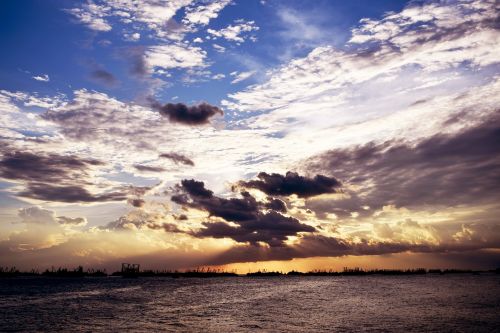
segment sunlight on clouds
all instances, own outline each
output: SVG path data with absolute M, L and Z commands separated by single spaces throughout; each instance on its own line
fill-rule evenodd
M 497 249 L 500 242 L 496 188 L 498 176 L 498 107 L 500 99 L 498 10 L 495 1 L 412 2 L 399 12 L 387 12 L 382 18 L 361 19 L 345 45 L 330 45 L 318 25 L 310 25 L 307 15 L 287 7 L 278 8 L 277 18 L 288 27 L 273 37 L 304 42 L 310 52 L 263 71 L 267 50 L 258 48 L 257 35 L 270 27 L 258 19 L 234 17 L 210 26 L 228 5 L 241 5 L 229 0 L 201 1 L 188 0 L 160 1 L 105 0 L 84 3 L 66 11 L 84 26 L 101 34 L 119 34 L 118 42 L 135 45 L 114 48 L 125 60 L 128 75 L 118 79 L 127 89 L 110 85 L 100 92 L 75 81 L 65 91 L 55 87 L 61 77 L 43 69 L 33 74 L 23 71 L 30 83 L 46 87 L 45 93 L 0 89 L 0 163 L 1 193 L 24 205 L 18 210 L 6 210 L 0 245 L 0 266 L 15 257 L 23 267 L 78 263 L 114 267 L 126 257 L 160 269 L 222 264 L 227 269 L 309 269 L 355 265 L 374 268 L 386 264 L 404 268 L 404 258 L 409 258 L 409 265 L 453 263 L 452 253 Z M 249 55 L 234 49 L 256 42 Z M 117 68 L 102 65 L 102 74 L 110 74 Z M 137 93 L 137 86 L 147 86 L 147 94 Z M 435 259 L 413 252 L 434 253 Z M 253 61 L 253 50 L 263 57 Z

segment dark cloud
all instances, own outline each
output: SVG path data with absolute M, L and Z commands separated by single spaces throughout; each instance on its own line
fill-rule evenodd
M 24 151 L 8 151 L 3 153 L 0 162 L 0 178 L 10 181 L 23 183 L 25 188 L 17 194 L 18 196 L 46 201 L 53 201 L 73 203 L 78 202 L 97 202 L 126 200 L 128 195 L 133 193 L 137 188 L 128 186 L 97 194 L 92 193 L 86 188 L 93 184 L 89 171 L 94 167 L 105 165 L 99 160 L 82 158 L 72 155 L 63 155 Z
M 137 198 L 133 198 L 135 199 L 128 199 L 127 203 L 128 202 L 131 205 L 138 208 L 143 207 L 145 204 L 145 200 Z
M 111 87 L 117 84 L 117 80 L 113 74 L 103 69 L 96 69 L 90 73 L 91 78 L 98 82 Z
M 156 101 L 152 103 L 152 107 L 158 110 L 162 115 L 167 117 L 171 122 L 189 125 L 201 125 L 209 123 L 210 118 L 218 114 L 223 115 L 223 111 L 217 107 L 206 103 L 202 103 L 198 105 L 188 106 L 182 103 L 172 104 L 174 103 L 169 103 L 162 105 Z
M 166 158 L 171 160 L 177 164 L 182 164 L 192 166 L 194 166 L 194 162 L 192 160 L 185 156 L 177 153 L 171 152 L 169 153 L 164 153 L 159 155 L 159 157 Z
M 416 144 L 394 141 L 379 144 L 371 143 L 350 149 L 333 150 L 309 160 L 306 164 L 307 169 L 334 175 L 346 183 L 355 184 L 360 189 L 344 202 L 336 202 L 337 207 L 348 205 L 358 209 L 363 204 L 378 207 L 389 204 L 408 207 L 428 205 L 432 206 L 443 205 L 448 206 L 486 202 L 498 202 L 500 195 L 500 136 L 499 117 L 495 116 L 487 121 L 453 134 L 437 134 Z
M 141 165 L 136 164 L 135 166 L 134 164 L 134 168 L 140 171 L 153 172 L 163 172 L 167 169 L 165 169 L 161 167 L 155 167 L 151 166 Z
M 270 197 L 267 202 L 260 202 L 247 192 L 241 192 L 241 198 L 222 198 L 214 195 L 212 191 L 205 188 L 203 182 L 192 180 L 183 180 L 175 189 L 179 192 L 171 197 L 172 201 L 185 206 L 206 211 L 213 217 L 218 217 L 235 224 L 235 226 L 225 222 L 204 222 L 201 230 L 189 233 L 194 236 L 199 237 L 230 238 L 238 242 L 248 242 L 253 244 L 264 242 L 272 246 L 282 246 L 287 237 L 296 235 L 300 232 L 314 232 L 316 228 L 302 223 L 295 218 L 284 215 L 277 211 L 286 212 L 286 207 L 282 201 Z
M 163 125 L 159 124 L 155 111 L 141 108 L 141 110 L 135 109 L 137 104 L 120 102 L 110 97 L 105 94 L 83 90 L 77 90 L 71 102 L 57 108 L 48 110 L 40 115 L 41 118 L 57 125 L 58 130 L 65 138 L 93 143 L 98 142 L 115 149 L 141 150 L 154 150 L 155 141 L 158 137 L 158 131 Z
M 181 188 L 189 194 L 195 197 L 204 197 L 209 198 L 213 196 L 213 192 L 205 188 L 204 183 L 205 182 L 199 181 L 192 179 L 189 180 L 187 179 L 181 181 Z
M 84 159 L 70 155 L 44 154 L 39 154 L 31 152 L 16 151 L 12 151 L 3 154 L 0 164 L 0 177 L 9 180 L 22 180 L 40 182 L 59 182 L 63 179 L 72 178 L 76 178 L 87 175 L 86 171 L 89 166 L 94 166 L 103 165 L 104 163 L 100 161 L 92 159 Z
M 135 47 L 124 50 L 119 54 L 125 54 L 127 57 L 130 64 L 130 72 L 131 74 L 140 78 L 143 78 L 149 74 L 148 67 L 144 59 L 144 47 Z
M 268 197 L 268 201 L 269 202 L 265 203 L 265 207 L 271 210 L 273 210 L 285 213 L 287 212 L 287 208 L 285 202 L 282 201 L 282 200 L 270 197 Z
M 85 188 L 79 185 L 71 185 L 61 186 L 44 183 L 28 183 L 25 190 L 19 193 L 18 196 L 46 201 L 53 201 L 70 203 L 85 202 L 95 202 L 118 201 L 122 201 L 127 199 L 127 193 L 119 191 L 96 195 L 91 193 Z
M 57 218 L 57 222 L 60 224 L 64 225 L 81 226 L 88 224 L 86 219 L 81 217 L 73 218 L 68 217 L 64 216 L 58 216 Z
M 149 223 L 151 224 L 147 224 L 147 226 L 149 229 L 156 230 L 164 230 L 165 232 L 172 233 L 185 233 L 185 231 L 181 230 L 177 227 L 177 225 L 170 223 L 163 223 L 159 224 Z
M 249 188 L 255 188 L 260 190 L 267 194 L 271 195 L 286 196 L 294 194 L 300 197 L 309 197 L 327 193 L 335 193 L 342 184 L 335 178 L 321 175 L 317 175 L 313 178 L 309 178 L 301 176 L 294 172 L 287 172 L 285 176 L 276 173 L 270 174 L 264 172 L 260 172 L 257 177 L 259 180 L 244 181 L 239 184 Z
M 257 244 L 238 245 L 231 248 L 213 259 L 210 263 L 214 265 L 243 262 L 249 262 L 279 260 L 290 260 L 296 258 L 325 257 L 357 256 L 372 255 L 384 255 L 408 252 L 417 253 L 438 254 L 454 254 L 458 256 L 462 253 L 470 253 L 487 249 L 498 248 L 500 244 L 500 226 L 496 226 L 487 228 L 489 236 L 485 236 L 480 240 L 468 240 L 460 242 L 452 242 L 435 245 L 433 244 L 417 244 L 409 242 L 386 242 L 363 239 L 354 242 L 347 240 L 315 234 L 305 234 L 300 237 L 300 241 L 292 245 L 271 247 L 261 246 Z M 496 253 L 496 257 L 497 263 L 500 258 Z
M 170 233 L 188 233 L 188 231 L 185 231 L 178 228 L 176 224 L 168 223 L 162 221 L 165 216 L 165 213 L 156 213 L 148 212 L 144 210 L 137 209 L 127 213 L 127 214 L 120 217 L 116 220 L 111 222 L 106 225 L 101 227 L 101 229 L 110 230 L 129 230 L 134 228 L 141 229 L 145 228 L 155 230 L 163 230 Z

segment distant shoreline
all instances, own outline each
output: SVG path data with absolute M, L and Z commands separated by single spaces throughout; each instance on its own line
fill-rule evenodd
M 72 270 L 66 268 L 62 268 L 47 270 L 40 272 L 34 269 L 30 271 L 19 271 L 15 267 L 9 268 L 0 267 L 0 278 L 25 277 L 48 277 L 76 278 L 91 277 L 96 278 L 119 277 L 129 278 L 148 277 L 194 278 L 229 277 L 249 277 L 302 276 L 371 276 L 375 275 L 384 276 L 433 275 L 466 274 L 478 275 L 483 274 L 500 274 L 500 268 L 488 270 L 446 269 L 423 269 L 425 268 L 403 270 L 385 269 L 380 269 L 364 270 L 360 268 L 345 268 L 341 271 L 327 270 L 315 270 L 306 272 L 294 271 L 285 272 L 260 270 L 243 274 L 238 274 L 233 271 L 226 271 L 215 269 L 208 269 L 204 268 L 200 269 L 182 271 L 160 270 L 148 270 L 129 272 L 118 271 L 108 274 L 106 270 L 89 269 L 85 270 L 80 266 Z

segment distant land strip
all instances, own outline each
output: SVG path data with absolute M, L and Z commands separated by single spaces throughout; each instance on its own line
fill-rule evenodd
M 90 268 L 86 270 L 81 266 L 74 269 L 60 268 L 53 268 L 42 271 L 34 269 L 27 271 L 21 271 L 13 267 L 0 267 L 0 278 L 19 277 L 56 277 L 71 278 L 94 277 L 123 277 L 127 278 L 146 277 L 198 278 L 223 277 L 240 277 L 244 276 L 253 277 L 296 276 L 357 276 L 380 275 L 414 275 L 437 274 L 443 275 L 450 274 L 500 274 L 500 268 L 485 270 L 453 269 L 428 269 L 422 268 L 401 270 L 395 269 L 374 269 L 366 270 L 359 268 L 349 268 L 345 267 L 342 271 L 326 270 L 314 270 L 306 272 L 302 272 L 294 270 L 287 272 L 260 270 L 243 274 L 238 274 L 234 271 L 228 271 L 220 269 L 204 268 L 199 268 L 191 270 L 180 271 L 176 270 L 153 270 L 131 271 L 117 271 L 110 274 L 105 270 L 95 269 Z

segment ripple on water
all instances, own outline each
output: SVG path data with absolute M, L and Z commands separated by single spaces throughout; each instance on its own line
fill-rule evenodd
M 67 279 L 21 278 L 0 280 L 0 330 L 37 331 L 105 332 L 118 330 L 141 332 L 159 331 L 172 332 L 248 332 L 258 330 L 269 332 L 329 332 L 333 331 L 342 332 L 439 332 L 446 331 L 489 332 L 497 330 L 500 324 L 500 275 L 464 275 L 448 276 L 426 275 L 422 276 L 313 277 L 229 278 L 192 279 L 144 278 L 133 280 L 110 278 L 88 279 Z

